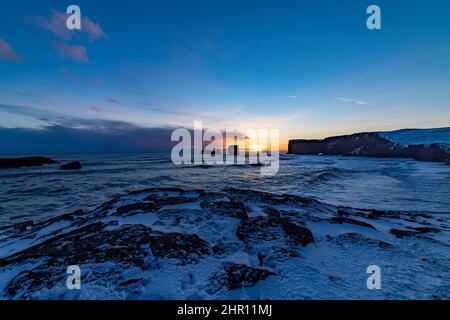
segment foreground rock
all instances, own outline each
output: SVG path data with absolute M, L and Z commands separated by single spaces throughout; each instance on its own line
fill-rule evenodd
M 302 227 L 290 222 L 286 219 L 275 217 L 257 217 L 257 218 L 242 220 L 237 229 L 237 235 L 239 239 L 249 244 L 255 244 L 262 241 L 278 241 L 282 239 L 294 245 L 306 246 L 314 241 L 313 235 L 309 229 Z
M 450 165 L 450 136 L 447 143 L 442 143 L 441 134 L 435 139 L 440 143 L 408 143 L 400 143 L 393 140 L 388 140 L 382 133 L 374 132 L 368 133 L 356 133 L 356 134 L 331 137 L 321 140 L 289 140 L 288 153 L 292 154 L 315 155 L 321 154 L 326 155 L 360 156 L 367 157 L 407 158 L 423 161 L 444 162 Z M 396 136 L 394 132 L 389 135 Z
M 229 188 L 219 192 L 173 188 L 152 188 L 133 192 L 111 200 L 90 211 L 76 211 L 54 217 L 45 221 L 27 221 L 0 227 L 0 298 L 7 299 L 228 299 L 234 298 L 271 299 L 334 298 L 388 298 L 450 298 L 448 291 L 449 227 L 447 218 L 418 213 L 386 211 L 333 206 L 303 197 Z M 371 264 L 391 267 L 382 270 L 384 277 L 390 280 L 381 291 L 360 290 L 365 286 L 367 267 Z M 67 267 L 72 265 L 80 266 L 82 278 L 82 290 L 66 289 Z
M 60 170 L 78 170 L 82 169 L 82 166 L 80 162 L 78 161 L 74 161 L 76 162 L 72 162 L 65 164 L 64 164 L 60 166 Z
M 276 275 L 276 273 L 263 269 L 253 268 L 243 264 L 229 263 L 224 263 L 217 272 L 213 273 L 210 279 L 207 290 L 211 293 L 215 293 L 218 291 L 226 289 L 231 290 L 242 288 L 250 287 L 272 275 Z
M 3 168 L 13 168 L 28 167 L 41 166 L 47 164 L 54 164 L 59 163 L 59 162 L 47 157 L 42 157 L 38 156 L 40 157 L 33 157 L 11 158 L 0 158 L 0 169 Z

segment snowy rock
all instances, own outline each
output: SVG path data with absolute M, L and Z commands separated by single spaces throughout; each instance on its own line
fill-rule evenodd
M 251 190 L 226 189 L 221 192 L 210 192 L 172 188 L 151 188 L 132 192 L 113 199 L 89 211 L 78 210 L 42 221 L 29 221 L 0 227 L 0 297 L 6 299 L 126 299 L 150 298 L 173 299 L 249 298 L 253 299 L 350 298 L 394 298 L 412 298 L 411 293 L 406 297 L 404 288 L 417 287 L 412 293 L 415 298 L 450 298 L 446 280 L 450 275 L 448 268 L 450 230 L 447 216 L 422 213 L 387 211 L 335 206 L 304 197 Z M 392 280 L 382 286 L 384 290 L 376 293 L 364 290 L 367 265 L 375 264 L 392 266 L 383 270 L 383 276 Z M 81 290 L 67 290 L 65 284 L 68 265 L 78 265 L 83 273 Z
M 283 239 L 287 242 L 296 245 L 306 246 L 307 245 L 314 242 L 313 236 L 310 230 L 290 222 L 284 218 L 264 217 L 259 217 L 251 219 L 242 220 L 239 225 L 237 231 L 237 238 L 249 244 L 267 241 L 271 241 Z
M 220 269 L 213 274 L 210 279 L 207 291 L 211 293 L 215 293 L 225 288 L 229 290 L 248 287 L 253 285 L 260 281 L 264 280 L 268 277 L 272 275 L 276 275 L 276 273 L 263 269 L 253 268 L 243 264 L 229 263 L 224 263 L 220 268 Z
M 330 155 L 400 158 L 412 158 L 421 161 L 444 162 L 450 164 L 450 128 L 434 129 L 425 130 L 415 129 L 408 129 L 389 132 L 370 132 L 339 136 L 326 138 L 322 140 L 289 140 L 288 154 L 302 154 L 317 155 L 317 154 Z

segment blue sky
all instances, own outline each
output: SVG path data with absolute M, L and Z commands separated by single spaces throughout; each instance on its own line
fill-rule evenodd
M 283 146 L 291 138 L 319 138 L 332 135 L 366 131 L 449 126 L 450 120 L 450 1 L 366 1 L 362 0 L 320 1 L 129 1 L 20 1 L 0 1 L 0 131 L 14 130 L 14 138 L 21 139 L 20 133 L 47 130 L 45 137 L 57 127 L 73 130 L 83 136 L 100 132 L 109 134 L 134 126 L 138 128 L 170 128 L 180 126 L 192 127 L 194 120 L 203 120 L 206 127 L 229 128 L 279 128 Z M 83 19 L 82 32 L 65 30 L 63 22 L 65 9 L 72 3 L 80 6 Z M 382 14 L 382 29 L 371 31 L 366 28 L 366 7 L 371 4 L 379 4 Z M 14 140 L 2 145 L 11 147 Z

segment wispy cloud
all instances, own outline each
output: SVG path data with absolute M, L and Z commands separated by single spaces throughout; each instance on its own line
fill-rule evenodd
M 71 79 L 76 79 L 77 77 L 77 75 L 75 73 L 68 69 L 63 67 L 60 68 L 60 73 L 65 77 Z
M 102 114 L 112 113 L 116 113 L 119 111 L 117 110 L 107 110 L 94 105 L 91 105 L 89 109 L 91 109 L 89 110 L 95 113 Z
M 291 99 L 295 99 L 298 97 L 295 95 L 291 95 L 287 97 Z
M 10 43 L 5 40 L 1 38 L 0 39 L 0 60 L 3 60 L 11 62 L 15 62 L 20 61 L 20 57 L 14 50 L 10 44 Z
M 71 40 L 74 34 L 79 31 L 75 30 L 68 30 L 66 26 L 66 21 L 69 15 L 63 12 L 60 12 L 56 10 L 52 10 L 52 13 L 50 17 L 34 16 L 26 16 L 25 21 L 38 26 L 52 33 L 62 39 L 67 40 Z M 82 15 L 81 20 L 81 29 L 79 32 L 86 34 L 90 42 L 101 39 L 106 39 L 107 35 L 102 28 L 99 23 L 92 21 L 89 17 Z
M 86 32 L 88 34 L 88 38 L 90 42 L 97 40 L 103 39 L 107 39 L 108 37 L 107 35 L 101 27 L 99 23 L 93 21 L 87 17 L 82 17 L 82 31 Z
M 335 97 L 333 98 L 341 102 L 349 103 L 353 103 L 359 105 L 369 105 L 369 103 L 365 101 L 358 99 L 343 97 Z
M 81 45 L 71 45 L 64 42 L 53 42 L 52 45 L 57 51 L 61 58 L 65 59 L 72 60 L 79 62 L 87 63 L 89 61 L 87 53 L 87 49 L 85 46 Z
M 27 16 L 25 19 L 26 22 L 36 25 L 44 29 L 65 40 L 69 40 L 72 36 L 71 31 L 67 29 L 66 24 L 66 20 L 68 16 L 64 13 L 52 9 L 52 13 L 50 17 L 34 16 Z
M 69 16 L 68 14 L 53 9 L 51 14 L 49 17 L 35 16 L 27 16 L 25 19 L 26 22 L 30 23 L 50 32 L 62 40 L 51 42 L 52 46 L 56 49 L 61 58 L 87 63 L 88 61 L 87 46 L 70 44 L 68 42 L 73 39 L 76 34 L 83 34 L 87 36 L 87 40 L 92 43 L 93 41 L 101 39 L 107 39 L 107 35 L 102 28 L 99 23 L 95 22 L 86 16 L 82 15 L 81 20 L 81 30 L 69 30 L 66 25 L 66 21 Z
M 175 129 L 169 126 L 147 127 L 140 126 L 129 122 L 99 119 L 84 119 L 72 117 L 31 107 L 0 104 L 0 112 L 15 114 L 32 117 L 40 120 L 41 125 L 33 127 L 20 126 L 7 128 L 0 126 L 0 151 L 6 153 L 21 153 L 25 151 L 32 153 L 73 152 L 139 152 L 153 150 L 170 150 L 174 143 L 170 138 L 171 132 Z M 104 110 L 92 105 L 90 110 L 100 112 Z M 66 141 L 71 141 L 70 145 Z
M 128 107 L 128 105 L 117 99 L 113 98 L 110 98 L 106 101 L 109 103 L 115 105 L 124 107 Z

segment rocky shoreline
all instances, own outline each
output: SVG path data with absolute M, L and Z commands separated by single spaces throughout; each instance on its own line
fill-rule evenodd
M 206 299 L 226 298 L 279 299 L 327 298 L 417 298 L 450 299 L 449 282 L 449 229 L 447 217 L 415 213 L 337 207 L 299 196 L 272 194 L 254 190 L 228 189 L 218 192 L 172 188 L 151 188 L 130 193 L 107 202 L 90 212 L 78 211 L 37 222 L 30 221 L 2 227 L 0 239 L 0 296 L 4 299 Z M 382 291 L 374 292 L 365 288 L 365 269 L 368 264 L 380 264 L 387 280 Z M 68 290 L 65 286 L 66 268 L 70 265 L 79 265 L 82 271 L 82 290 Z

